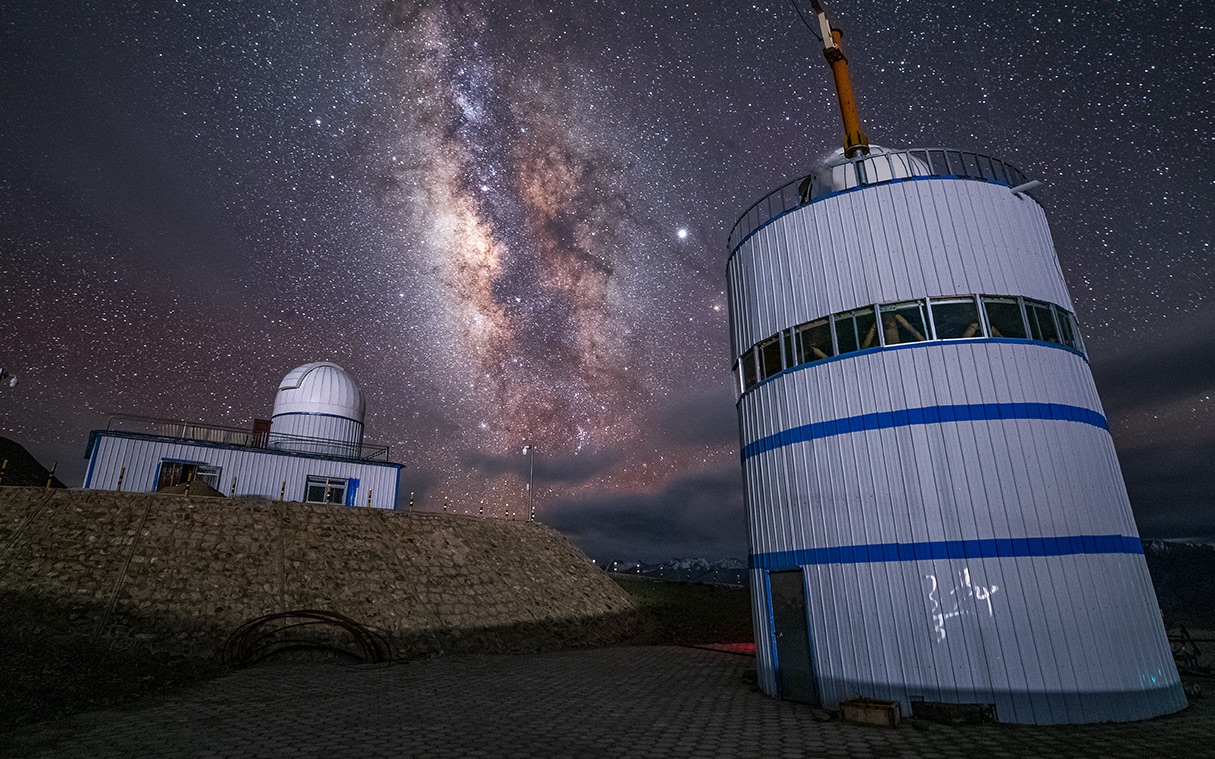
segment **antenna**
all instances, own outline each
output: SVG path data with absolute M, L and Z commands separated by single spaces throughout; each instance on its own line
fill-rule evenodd
M 842 30 L 830 26 L 819 0 L 810 0 L 811 5 L 818 18 L 824 50 L 824 55 L 831 67 L 836 87 L 839 104 L 844 125 L 844 152 L 846 157 L 850 158 L 870 153 L 868 138 L 862 130 L 846 59 L 841 46 Z

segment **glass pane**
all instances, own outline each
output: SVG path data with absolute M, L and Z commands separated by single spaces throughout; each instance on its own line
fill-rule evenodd
M 1069 347 L 1077 348 L 1074 329 L 1072 319 L 1072 315 L 1064 309 L 1054 306 L 1055 312 L 1060 330 L 1061 339 L 1063 344 Z
M 880 343 L 877 331 L 877 323 L 873 308 L 867 308 L 853 312 L 857 333 L 860 340 L 860 350 L 878 347 Z
M 306 495 L 305 502 L 318 503 L 324 502 L 325 486 L 316 484 L 309 483 L 306 489 Z
M 765 379 L 773 376 L 782 370 L 780 343 L 779 339 L 771 339 L 759 347 L 760 354 L 761 378 Z
M 344 484 L 331 485 L 329 489 L 329 497 L 328 502 L 335 504 L 343 504 L 345 500 L 345 485 Z
M 794 330 L 791 328 L 782 333 L 784 337 L 785 347 L 784 346 L 785 364 L 786 368 L 795 366 L 800 363 L 796 357 L 797 355 L 794 343 Z
M 973 299 L 951 299 L 931 302 L 932 313 L 937 339 L 962 339 L 982 336 L 977 305 Z
M 856 331 L 855 323 L 851 315 L 838 315 L 834 317 L 835 329 L 838 341 L 840 354 L 850 353 L 859 350 L 859 341 Z
M 872 308 L 866 308 L 835 316 L 835 321 L 840 354 L 876 347 L 879 345 L 877 334 L 874 312 Z
M 1031 329 L 1032 339 L 1056 343 L 1060 341 L 1051 310 L 1051 304 L 1035 301 L 1026 300 L 1026 311 Z
M 798 327 L 798 341 L 803 362 L 808 363 L 834 356 L 829 322 L 825 319 Z
M 992 337 L 1025 339 L 1027 335 L 1019 304 L 1015 298 L 982 297 L 982 301 L 988 324 L 990 328 Z
M 926 334 L 927 330 L 924 309 L 922 300 L 885 306 L 881 307 L 883 336 L 886 346 L 927 340 Z
M 756 384 L 758 380 L 754 355 L 754 350 L 749 350 L 741 359 L 744 389 L 748 389 Z

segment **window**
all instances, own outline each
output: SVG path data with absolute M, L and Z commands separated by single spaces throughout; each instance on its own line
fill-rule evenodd
M 306 482 L 305 503 L 321 503 L 344 504 L 346 499 L 346 492 L 348 483 L 347 479 L 314 476 L 308 476 Z
M 781 351 L 781 342 L 779 336 L 770 339 L 760 344 L 759 350 L 762 378 L 766 379 L 780 373 L 783 369 Z
M 1055 306 L 1055 313 L 1060 330 L 1061 339 L 1063 344 L 1074 349 L 1080 349 L 1077 331 L 1074 321 L 1074 316 L 1069 312 L 1059 307 Z
M 936 338 L 944 340 L 953 339 L 963 339 L 983 336 L 977 306 L 974 298 L 953 298 L 949 299 L 932 299 L 930 303 Z
M 804 324 L 796 328 L 797 340 L 800 350 L 802 362 L 809 363 L 830 357 L 835 355 L 832 339 L 830 323 L 827 318 Z
M 1027 334 L 1019 303 L 1016 298 L 983 296 L 982 300 L 985 313 L 992 337 L 1025 339 Z
M 741 357 L 737 371 L 742 394 L 759 382 L 792 368 L 863 350 L 934 340 L 960 340 L 986 337 L 1051 342 L 1083 353 L 1082 341 L 1073 314 L 1051 303 L 1007 295 L 957 295 L 876 305 L 835 314 L 785 329 L 756 344 Z
M 1060 341 L 1058 330 L 1055 323 L 1051 304 L 1033 300 L 1025 299 L 1026 313 L 1029 322 L 1032 339 L 1046 342 L 1059 343 Z
M 927 328 L 923 300 L 893 304 L 881 307 L 883 336 L 884 344 L 889 345 L 917 342 L 926 340 Z
M 878 344 L 874 311 L 871 307 L 836 315 L 834 319 L 840 354 L 876 347 Z
M 200 462 L 194 462 L 175 460 L 164 460 L 161 464 L 156 483 L 157 490 L 161 490 L 184 483 L 195 481 L 203 482 L 218 491 L 220 479 L 221 468 Z

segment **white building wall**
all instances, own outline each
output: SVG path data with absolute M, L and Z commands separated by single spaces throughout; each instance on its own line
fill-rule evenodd
M 123 478 L 122 490 L 126 492 L 154 492 L 162 461 L 170 460 L 204 463 L 221 469 L 218 491 L 230 495 L 234 477 L 236 481 L 235 497 L 255 497 L 277 500 L 285 482 L 285 501 L 305 501 L 305 484 L 309 476 L 358 479 L 357 489 L 347 495 L 347 504 L 366 507 L 369 497 L 373 508 L 395 508 L 400 465 L 365 461 L 340 460 L 283 453 L 267 450 L 217 446 L 127 434 L 99 431 L 95 433 L 84 489 L 117 490 L 120 474 Z
M 896 699 L 909 711 L 915 700 L 994 704 L 1000 721 L 1043 723 L 1140 719 L 1177 710 L 1185 705 L 1104 415 L 1086 361 L 1074 351 L 1026 341 L 959 340 L 913 344 L 838 357 L 785 372 L 748 390 L 739 402 L 760 686 L 774 696 L 780 690 L 765 580 L 768 570 L 804 568 L 813 666 L 819 696 L 828 707 L 852 695 Z M 978 293 L 1024 296 L 1072 308 L 1040 206 L 1000 185 L 953 179 L 924 179 L 874 187 L 821 200 L 779 218 L 744 241 L 729 261 L 733 358 L 782 329 L 854 307 L 943 295 Z
M 826 198 L 774 220 L 747 239 L 729 261 L 728 275 L 735 289 L 731 326 L 736 355 L 786 327 L 861 306 L 932 296 L 978 293 L 1019 295 L 1050 302 L 1074 311 L 1054 251 L 1044 213 L 1033 199 L 1013 194 L 1003 185 L 955 179 L 919 179 L 872 187 Z
M 326 455 L 356 456 L 360 453 L 363 436 L 363 424 L 356 420 L 333 415 L 296 412 L 274 415 L 268 441 L 268 448 Z

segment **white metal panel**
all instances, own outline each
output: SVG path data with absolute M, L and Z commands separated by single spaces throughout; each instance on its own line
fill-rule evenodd
M 773 650 L 765 566 L 801 561 L 807 585 L 815 675 L 825 704 L 858 695 L 899 699 L 909 709 L 915 699 L 992 703 L 1003 721 L 1052 723 L 1136 719 L 1176 710 L 1185 704 L 1159 616 L 1117 461 L 1087 364 L 1077 353 L 1040 344 L 981 340 L 927 343 L 850 355 L 788 371 L 749 390 L 739 403 L 760 685 L 775 695 L 780 664 Z M 1020 295 L 1071 307 L 1044 216 L 1037 204 L 1000 186 L 962 180 L 932 179 L 877 186 L 824 199 L 787 214 L 753 234 L 729 260 L 732 341 L 737 352 L 795 324 L 859 306 L 942 295 L 977 293 Z M 980 409 L 975 419 L 908 424 L 869 419 L 868 427 L 782 443 L 760 453 L 749 452 L 749 443 L 812 425 L 871 415 L 940 407 Z M 1021 538 L 1017 552 L 994 556 L 970 551 Z M 896 546 L 936 550 L 935 558 L 908 559 Z M 1002 419 L 1000 410 L 1027 405 L 1039 410 Z M 1047 403 L 1065 418 L 1040 418 Z
M 1047 723 L 1128 720 L 1184 707 L 1177 679 L 1166 640 L 1154 624 L 1153 596 L 1135 592 L 1128 601 L 1127 594 L 1148 580 L 1140 556 L 1113 555 L 953 560 L 810 566 L 806 570 L 810 599 L 811 637 L 819 691 L 828 707 L 855 696 L 897 699 L 910 711 L 917 700 L 994 704 L 1001 721 Z M 1073 604 L 1057 604 L 1059 596 L 1086 600 Z M 1128 666 L 1108 666 L 1112 658 Z
M 292 412 L 273 416 L 271 431 L 268 437 L 268 447 L 277 449 L 329 455 L 356 456 L 360 453 L 363 434 L 363 424 L 356 420 L 332 415 Z
M 728 262 L 728 275 L 741 291 L 738 314 L 732 321 L 733 341 L 740 352 L 786 327 L 864 305 L 931 296 L 973 293 L 1021 295 L 1072 308 L 1042 210 L 1035 202 L 996 184 L 956 179 L 927 179 L 877 186 L 824 199 L 784 215 L 756 232 Z
M 399 467 L 393 464 L 364 461 L 347 461 L 282 453 L 264 450 L 201 445 L 185 441 L 174 441 L 130 435 L 116 435 L 97 432 L 86 478 L 85 489 L 115 490 L 121 475 L 124 492 L 155 492 L 155 480 L 165 459 L 204 463 L 221 469 L 218 491 L 228 496 L 235 478 L 235 497 L 253 497 L 277 500 L 285 485 L 284 499 L 292 501 L 305 500 L 305 483 L 309 476 L 359 480 L 358 487 L 352 496 L 354 505 L 367 506 L 369 494 L 372 508 L 395 508 Z

